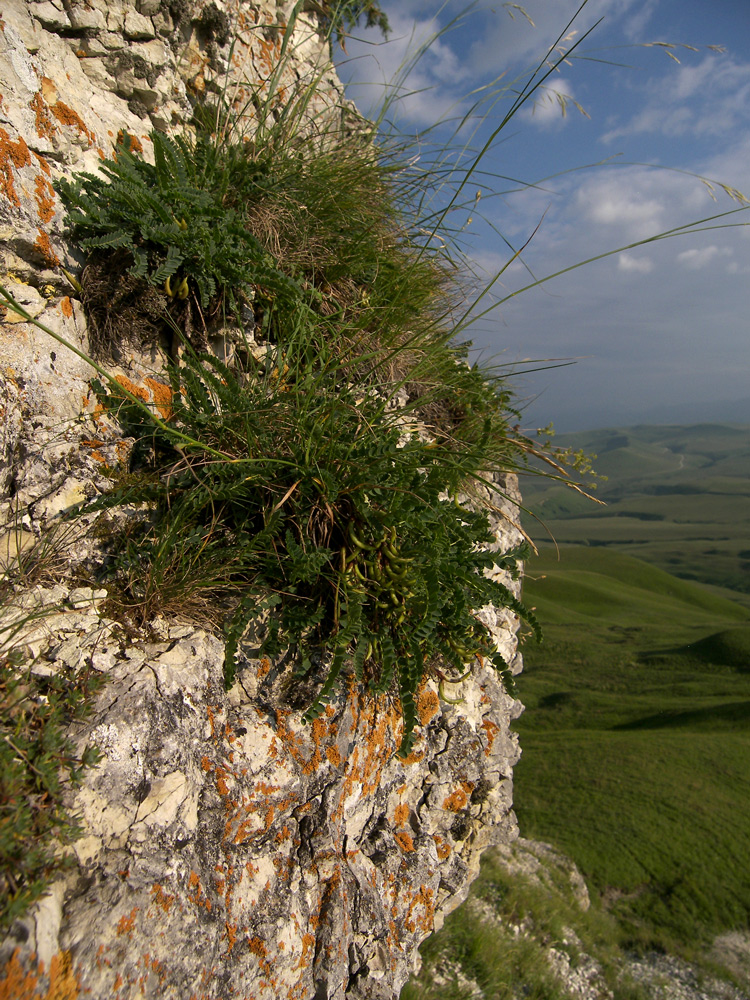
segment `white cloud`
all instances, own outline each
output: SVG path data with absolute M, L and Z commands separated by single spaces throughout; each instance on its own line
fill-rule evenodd
M 618 269 L 627 273 L 648 274 L 654 269 L 654 263 L 649 257 L 634 257 L 628 253 L 623 253 L 618 256 Z
M 728 247 L 720 248 L 714 244 L 703 248 L 692 248 L 682 252 L 677 255 L 677 261 L 689 270 L 699 270 L 705 267 L 713 260 L 718 257 L 732 257 L 732 252 Z
M 707 55 L 696 65 L 684 65 L 657 78 L 650 78 L 642 88 L 647 97 L 645 107 L 629 120 L 607 131 L 601 140 L 609 144 L 616 138 L 637 134 L 658 134 L 676 137 L 688 135 L 692 138 L 715 136 L 723 137 L 746 129 L 750 123 L 750 62 L 741 63 L 724 54 L 712 53 Z
M 646 180 L 631 170 L 628 177 L 621 170 L 616 173 L 586 181 L 577 189 L 576 202 L 582 214 L 588 221 L 620 230 L 625 241 L 643 239 L 664 230 L 665 203 L 661 192 L 654 193 L 653 186 L 642 182 Z

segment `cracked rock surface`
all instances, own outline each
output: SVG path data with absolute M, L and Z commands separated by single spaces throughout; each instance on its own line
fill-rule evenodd
M 135 641 L 99 613 L 103 593 L 83 588 L 67 593 L 60 585 L 41 596 L 61 610 L 29 628 L 24 638 L 37 654 L 37 670 L 54 670 L 57 665 L 106 671 L 108 679 L 89 722 L 75 735 L 79 745 L 96 744 L 103 757 L 71 797 L 71 807 L 81 815 L 84 836 L 73 844 L 77 865 L 30 916 L 14 925 L 0 952 L 6 970 L 33 953 L 44 970 L 63 955 L 80 996 L 125 997 L 390 998 L 396 996 L 414 966 L 417 946 L 466 895 L 484 849 L 514 836 L 510 776 L 519 751 L 507 725 L 517 706 L 503 691 L 492 669 L 481 669 L 459 686 L 460 705 L 441 704 L 431 683 L 422 689 L 419 701 L 420 736 L 410 759 L 403 763 L 392 756 L 400 740 L 398 713 L 386 699 L 363 699 L 355 689 L 341 695 L 313 725 L 303 726 L 282 695 L 288 668 L 247 654 L 231 692 L 223 690 L 223 646 L 216 637 L 186 625 L 161 623 L 149 640 Z M 512 631 L 505 630 L 505 653 L 511 655 Z

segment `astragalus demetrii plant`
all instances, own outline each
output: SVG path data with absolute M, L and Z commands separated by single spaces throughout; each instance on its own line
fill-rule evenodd
M 115 470 L 113 491 L 95 504 L 101 509 L 135 503 L 143 514 L 115 538 L 108 570 L 114 604 L 142 625 L 158 612 L 176 611 L 222 625 L 227 639 L 226 679 L 233 681 L 237 645 L 253 623 L 264 654 L 292 650 L 297 671 L 319 685 L 305 718 L 319 714 L 343 672 L 351 672 L 364 689 L 398 698 L 404 719 L 401 756 L 410 753 L 415 722 L 414 693 L 428 674 L 450 679 L 480 658 L 492 663 L 510 685 L 510 673 L 476 611 L 487 602 L 503 606 L 537 624 L 497 577 L 496 569 L 517 573 L 521 550 L 501 556 L 489 551 L 491 491 L 496 476 L 521 466 L 531 445 L 517 432 L 510 388 L 501 370 L 469 364 L 457 340 L 484 293 L 474 294 L 449 219 L 483 153 L 463 167 L 448 154 L 414 160 L 414 147 L 347 116 L 310 119 L 312 88 L 274 115 L 260 98 L 252 133 L 224 102 L 196 110 L 195 128 L 170 138 L 152 134 L 156 163 L 149 165 L 126 136 L 101 177 L 83 175 L 58 186 L 68 208 L 69 235 L 93 255 L 82 278 L 84 303 L 90 282 L 128 283 L 128 326 L 123 330 L 111 309 L 103 339 L 144 331 L 174 343 L 170 362 L 171 412 L 165 417 L 122 388 L 98 365 L 97 395 L 135 442 L 128 470 Z M 200 343 L 231 330 L 237 348 L 224 362 L 202 349 Z

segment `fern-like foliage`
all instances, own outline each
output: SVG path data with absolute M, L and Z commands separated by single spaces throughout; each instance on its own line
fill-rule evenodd
M 66 231 L 90 255 L 109 250 L 127 251 L 132 259 L 130 273 L 158 287 L 165 286 L 171 295 L 181 284 L 184 298 L 193 291 L 203 310 L 222 301 L 230 311 L 237 311 L 242 300 L 250 299 L 258 286 L 276 295 L 299 295 L 297 284 L 277 268 L 272 257 L 246 227 L 237 211 L 224 205 L 222 185 L 216 182 L 219 172 L 208 151 L 211 144 L 204 138 L 191 142 L 182 137 L 173 139 L 153 130 L 154 164 L 132 150 L 130 138 L 126 135 L 113 158 L 102 161 L 99 175 L 80 173 L 71 180 L 63 179 L 54 182 L 67 210 Z

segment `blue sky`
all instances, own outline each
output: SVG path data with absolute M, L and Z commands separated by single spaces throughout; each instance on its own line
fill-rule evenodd
M 410 51 L 458 17 L 456 24 L 438 37 L 416 65 L 393 112 L 402 131 L 422 133 L 442 118 L 453 118 L 469 106 L 464 95 L 501 77 L 484 107 L 474 143 L 481 143 L 500 123 L 521 86 L 562 32 L 568 57 L 503 130 L 482 164 L 486 172 L 522 180 L 523 185 L 477 175 L 471 179 L 471 200 L 480 189 L 482 197 L 456 219 L 466 251 L 478 270 L 491 278 L 520 246 L 531 242 L 493 288 L 501 298 L 542 277 L 590 257 L 737 207 L 721 183 L 750 196 L 750 2 L 741 0 L 590 0 L 565 32 L 581 0 L 528 0 L 522 6 L 500 2 L 478 3 L 466 12 L 464 2 L 383 2 L 393 28 L 387 45 L 377 31 L 359 31 L 337 58 L 347 90 L 366 114 L 375 107 Z M 527 428 L 554 422 L 558 431 L 627 424 L 730 419 L 750 425 L 750 217 L 750 210 L 724 219 L 737 225 L 655 242 L 605 258 L 510 298 L 469 330 L 477 348 L 516 371 L 527 369 L 526 359 L 577 359 L 574 365 L 514 376 Z M 692 174 L 714 181 L 712 189 Z

